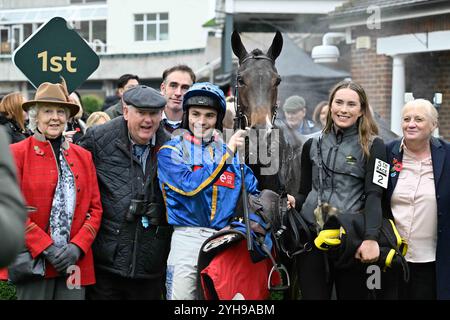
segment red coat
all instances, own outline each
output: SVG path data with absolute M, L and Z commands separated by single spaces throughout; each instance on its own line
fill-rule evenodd
M 18 143 L 10 145 L 11 150 L 16 162 L 18 181 L 27 205 L 38 209 L 34 212 L 31 212 L 26 222 L 25 237 L 26 245 L 33 257 L 38 256 L 45 249 L 53 243 L 48 230 L 51 207 L 58 179 L 58 169 L 54 154 L 50 143 L 44 139 L 42 135 L 38 134 Z M 77 245 L 83 252 L 77 264 L 81 272 L 81 285 L 95 284 L 94 264 L 91 247 L 100 226 L 102 214 L 102 208 L 95 167 L 92 160 L 91 153 L 79 146 L 63 142 L 63 154 L 73 173 L 75 179 L 76 205 L 71 227 L 70 242 Z M 56 277 L 58 273 L 51 264 L 47 262 L 46 278 Z M 3 268 L 0 272 L 0 279 L 7 279 L 7 270 Z

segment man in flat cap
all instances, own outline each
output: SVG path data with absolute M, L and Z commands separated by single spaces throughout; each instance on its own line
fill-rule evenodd
M 306 118 L 306 103 L 304 98 L 298 95 L 294 95 L 287 98 L 282 108 L 285 116 L 286 122 L 289 128 L 293 129 L 298 133 L 304 135 L 310 134 L 320 130 L 320 129 L 315 126 L 314 122 Z
M 123 116 L 118 117 L 100 126 L 91 128 L 79 143 L 92 153 L 97 172 L 103 208 L 104 212 L 101 227 L 93 246 L 97 282 L 87 293 L 87 298 L 92 300 L 147 299 L 162 299 L 162 289 L 164 285 L 166 264 L 169 248 L 172 229 L 167 223 L 163 198 L 156 179 L 156 152 L 170 137 L 159 125 L 166 100 L 158 91 L 143 85 L 139 85 L 126 91 L 123 96 L 124 105 Z

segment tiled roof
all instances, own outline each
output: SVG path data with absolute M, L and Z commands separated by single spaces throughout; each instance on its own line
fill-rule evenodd
M 333 17 L 341 16 L 356 15 L 362 13 L 366 13 L 367 8 L 370 6 L 376 6 L 382 9 L 395 9 L 401 6 L 407 6 L 412 4 L 428 2 L 433 2 L 429 0 L 349 0 L 342 5 L 338 7 L 332 12 L 329 15 Z

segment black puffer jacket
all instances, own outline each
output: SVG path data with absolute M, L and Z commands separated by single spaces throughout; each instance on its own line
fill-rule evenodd
M 0 113 L 0 125 L 2 125 L 3 126 L 10 137 L 10 143 L 14 143 L 19 142 L 23 140 L 27 137 L 22 131 L 19 126 L 14 120 L 8 119 L 7 119 L 3 113 Z
M 87 149 L 92 153 L 97 173 L 103 208 L 103 215 L 101 227 L 93 246 L 95 267 L 128 278 L 152 278 L 164 275 L 170 243 L 172 227 L 164 223 L 158 226 L 151 225 L 147 228 L 143 227 L 139 216 L 129 223 L 125 217 L 129 209 L 131 199 L 136 198 L 138 193 L 143 191 L 146 179 L 142 171 L 141 165 L 136 157 L 131 157 L 131 143 L 129 139 L 127 125 L 123 117 L 118 117 L 101 126 L 96 126 L 89 129 L 78 144 Z M 164 206 L 163 198 L 156 177 L 156 153 L 160 146 L 170 138 L 161 127 L 156 134 L 156 145 L 152 149 L 152 156 L 147 162 L 147 172 L 153 179 L 154 201 Z M 162 213 L 165 217 L 165 207 Z

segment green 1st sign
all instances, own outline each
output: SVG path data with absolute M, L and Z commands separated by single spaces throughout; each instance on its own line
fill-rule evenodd
M 22 72 L 33 85 L 36 89 L 42 82 L 61 83 L 60 76 L 64 77 L 69 92 L 73 92 L 96 70 L 99 65 L 99 58 L 80 35 L 68 25 L 66 20 L 60 17 L 55 17 L 43 25 L 14 52 L 13 57 L 13 62 Z

